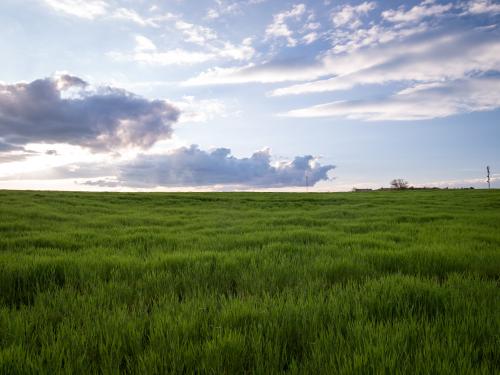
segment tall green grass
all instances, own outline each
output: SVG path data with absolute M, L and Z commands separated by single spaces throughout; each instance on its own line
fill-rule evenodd
M 500 372 L 500 191 L 449 191 L 389 192 L 316 194 L 228 193 L 190 193 L 168 194 L 26 192 L 0 191 L 0 374 L 183 373 L 229 374 L 249 373 L 368 374 L 449 374 L 468 373 L 491 374 Z

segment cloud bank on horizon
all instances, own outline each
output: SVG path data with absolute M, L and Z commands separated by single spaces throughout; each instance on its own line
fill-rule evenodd
M 36 143 L 47 144 L 62 143 L 88 149 L 95 153 L 101 153 L 131 149 L 149 150 L 155 143 L 171 136 L 173 132 L 172 126 L 179 120 L 180 110 L 165 100 L 148 100 L 123 90 L 106 86 L 90 87 L 88 83 L 79 77 L 64 74 L 58 76 L 37 80 L 30 83 L 0 84 L 0 155 L 4 161 L 22 160 L 35 152 L 24 149 L 26 145 Z M 106 180 L 98 179 L 88 180 L 84 184 L 90 186 L 112 187 L 121 186 L 142 188 L 229 185 L 241 188 L 250 187 L 286 187 L 303 186 L 306 178 L 312 185 L 321 180 L 328 180 L 328 172 L 336 167 L 332 165 L 321 166 L 312 155 L 297 157 L 292 161 L 283 161 L 273 164 L 269 150 L 256 152 L 249 158 L 232 157 L 230 149 L 220 148 L 210 151 L 200 150 L 195 144 L 188 148 L 183 147 L 161 154 L 138 154 L 132 159 L 124 161 L 115 158 L 113 162 L 91 164 L 83 162 L 76 168 L 61 167 L 39 173 L 15 174 L 6 177 L 26 179 L 98 177 L 103 173 L 116 175 Z M 57 150 L 48 149 L 44 156 L 58 156 Z
M 330 179 L 334 164 L 321 165 L 315 149 L 273 157 L 269 151 L 259 151 L 248 157 L 225 142 L 223 133 L 215 136 L 221 142 L 212 147 L 199 148 L 195 130 L 185 139 L 179 138 L 183 127 L 211 126 L 218 121 L 234 121 L 252 127 L 252 120 L 240 120 L 249 111 L 258 111 L 273 121 L 294 121 L 298 119 L 369 122 L 373 123 L 429 121 L 468 114 L 496 111 L 500 108 L 500 3 L 493 0 L 430 0 L 397 2 L 359 1 L 334 2 L 330 1 L 210 0 L 173 2 L 108 0 L 35 0 L 32 7 L 8 0 L 3 6 L 6 15 L 22 17 L 35 16 L 53 29 L 48 39 L 61 38 L 65 49 L 49 46 L 32 34 L 35 56 L 19 47 L 9 45 L 7 39 L 16 37 L 20 26 L 14 23 L 6 27 L 5 40 L 0 39 L 0 47 L 8 45 L 12 56 L 18 53 L 39 59 L 32 72 L 16 70 L 13 63 L 6 68 L 14 78 L 0 76 L 0 179 L 35 177 L 41 179 L 87 178 L 82 184 L 99 187 L 238 186 L 252 188 L 305 186 L 306 175 L 311 185 Z M 62 30 L 67 30 L 74 40 L 64 40 Z M 269 146 L 265 142 L 252 150 Z M 257 97 L 263 105 L 253 105 Z M 85 50 L 85 42 L 94 47 Z M 280 137 L 274 134 L 271 143 Z
M 117 177 L 106 180 L 89 180 L 84 184 L 102 186 L 118 186 L 122 185 L 145 188 L 152 188 L 160 186 L 176 187 L 221 185 L 242 188 L 246 187 L 263 188 L 303 187 L 306 177 L 311 186 L 322 180 L 328 180 L 328 171 L 335 169 L 334 165 L 327 165 L 323 166 L 311 155 L 296 157 L 291 161 L 282 161 L 276 165 L 272 165 L 270 150 L 257 151 L 250 158 L 239 158 L 232 156 L 230 149 L 220 148 L 210 151 L 200 150 L 198 146 L 193 145 L 177 149 L 165 154 L 139 155 L 135 160 L 119 164 Z

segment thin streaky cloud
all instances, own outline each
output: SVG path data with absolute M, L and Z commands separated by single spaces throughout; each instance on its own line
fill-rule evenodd
M 500 108 L 500 78 L 484 78 L 479 78 L 460 80 L 443 83 L 420 84 L 403 90 L 387 98 L 375 100 L 341 101 L 332 102 L 289 111 L 281 115 L 286 117 L 305 118 L 326 117 L 368 121 L 395 121 L 426 120 L 479 111 L 489 111 Z

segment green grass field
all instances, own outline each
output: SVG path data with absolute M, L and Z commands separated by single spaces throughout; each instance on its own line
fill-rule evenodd
M 500 191 L 455 191 L 451 190 L 356 193 L 305 194 L 265 193 L 82 193 L 0 191 L 0 374 L 182 373 L 219 374 L 283 373 L 334 374 L 457 374 L 500 373 Z

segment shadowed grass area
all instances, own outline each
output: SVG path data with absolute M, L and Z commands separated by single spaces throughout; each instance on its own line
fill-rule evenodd
M 234 374 L 245 373 L 375 374 L 494 373 L 500 372 L 500 191 L 456 191 L 452 190 L 323 194 L 251 193 L 96 193 L 0 191 L 0 374 L 179 373 Z

